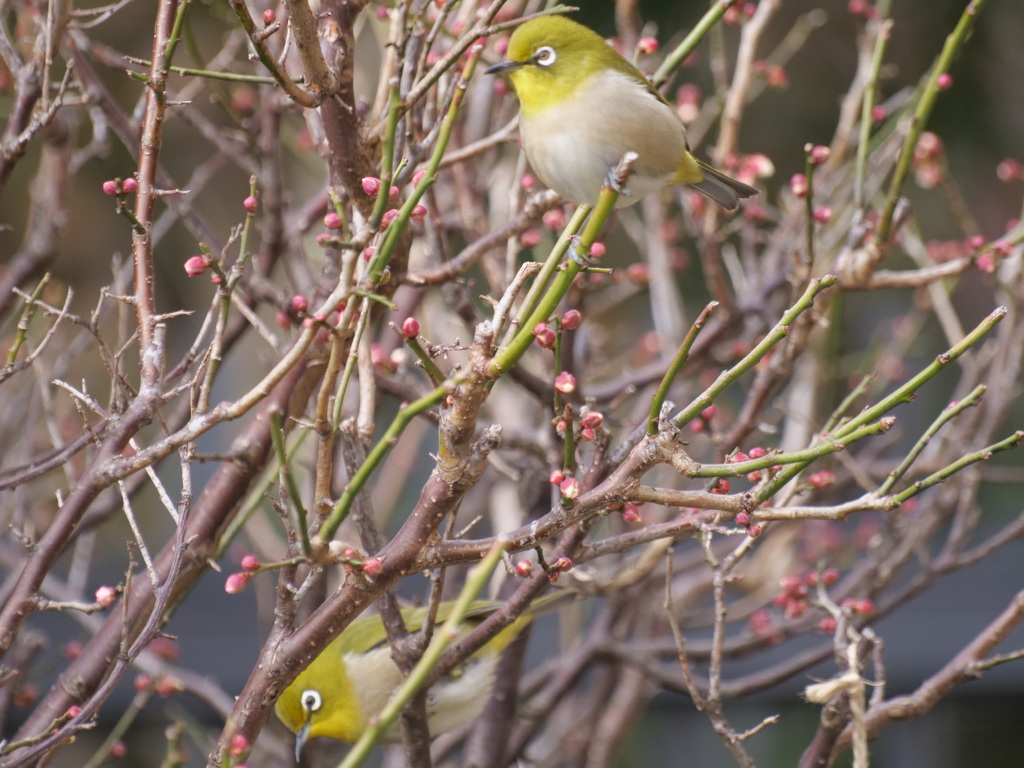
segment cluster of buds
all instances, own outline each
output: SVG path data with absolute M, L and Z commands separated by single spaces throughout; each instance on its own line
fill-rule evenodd
M 942 140 L 934 132 L 926 131 L 921 134 L 915 147 L 913 159 L 915 178 L 919 186 L 925 189 L 931 189 L 939 185 L 945 177 L 944 149 Z
M 104 181 L 102 185 L 102 190 L 104 194 L 111 196 L 134 193 L 138 187 L 138 183 L 134 177 L 129 177 L 123 180 L 117 178 L 110 180 Z
M 725 12 L 722 17 L 722 22 L 728 25 L 735 26 L 750 20 L 753 16 L 756 10 L 756 3 L 752 2 L 742 2 L 735 0 Z
M 571 558 L 563 556 L 558 558 L 555 562 L 550 564 L 547 569 L 547 574 L 549 579 L 552 583 L 558 580 L 560 573 L 569 571 L 575 566 Z
M 712 420 L 717 414 L 717 406 L 713 404 L 707 407 L 700 412 L 699 417 L 691 421 L 689 425 L 690 430 L 698 434 L 702 433 L 709 427 Z
M 785 89 L 789 84 L 788 74 L 783 66 L 763 60 L 755 61 L 754 67 L 754 71 L 763 77 L 767 87 L 775 89 Z

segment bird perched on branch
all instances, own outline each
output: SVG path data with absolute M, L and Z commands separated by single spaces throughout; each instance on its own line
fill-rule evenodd
M 395 690 L 405 679 L 392 657 L 382 618 L 377 614 L 356 619 L 284 690 L 275 706 L 275 711 L 287 728 L 296 734 L 296 760 L 308 737 L 323 736 L 352 743 L 361 737 L 371 719 L 382 711 Z M 431 733 L 435 735 L 467 724 L 479 715 L 488 699 L 501 651 L 527 627 L 536 615 L 535 609 L 567 594 L 561 591 L 535 601 L 534 607 L 496 635 L 466 661 L 443 677 L 429 689 L 427 696 L 427 720 Z M 477 601 L 472 604 L 463 623 L 465 634 L 502 606 L 501 602 Z M 401 612 L 408 631 L 419 632 L 427 615 L 424 608 L 404 608 Z M 382 742 L 400 741 L 401 733 L 398 724 L 392 724 L 382 733 Z M 439 624 L 450 616 L 454 602 L 444 602 L 438 608 L 436 620 Z
M 729 210 L 737 208 L 740 199 L 756 194 L 757 190 L 696 159 L 688 146 L 685 128 L 673 107 L 632 64 L 617 53 L 595 32 L 563 16 L 548 15 L 525 22 L 514 31 L 508 43 L 508 59 L 488 68 L 487 73 L 508 73 L 521 103 L 520 128 L 522 144 L 531 167 L 546 185 L 573 202 L 593 205 L 609 173 L 629 150 L 640 156 L 616 206 L 631 205 L 641 197 L 668 185 L 690 185 Z

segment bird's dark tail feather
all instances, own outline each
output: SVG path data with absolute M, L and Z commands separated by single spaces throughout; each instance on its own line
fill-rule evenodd
M 690 185 L 728 210 L 735 210 L 739 204 L 739 200 L 757 194 L 758 190 L 751 186 L 730 177 L 718 170 L 703 162 L 697 161 L 705 177 L 701 181 Z

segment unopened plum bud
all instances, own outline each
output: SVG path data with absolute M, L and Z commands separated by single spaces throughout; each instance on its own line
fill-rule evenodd
M 97 604 L 104 608 L 108 608 L 115 603 L 117 595 L 117 591 L 113 586 L 105 585 L 98 588 L 95 593 L 95 597 Z
M 426 169 L 420 169 L 413 174 L 411 178 L 411 182 L 413 186 L 418 186 L 426 175 Z
M 801 173 L 797 173 L 792 176 L 790 180 L 790 186 L 794 195 L 799 198 L 803 198 L 807 196 L 809 187 L 807 177 Z
M 559 488 L 562 496 L 567 499 L 574 499 L 579 496 L 581 489 L 580 483 L 576 478 L 568 477 L 560 483 Z
M 276 13 L 273 9 L 269 9 L 264 10 L 262 16 L 263 22 L 266 27 L 272 24 L 276 21 Z
M 237 572 L 229 575 L 226 580 L 225 585 L 225 591 L 229 594 L 236 594 L 242 592 L 245 588 L 251 575 L 246 572 Z
M 388 227 L 399 215 L 399 210 L 395 209 L 386 210 L 382 216 L 380 228 L 382 231 Z
M 261 567 L 261 563 L 257 556 L 253 554 L 246 554 L 241 560 L 241 566 L 244 571 L 249 572 L 256 571 Z
M 207 269 L 209 265 L 208 257 L 200 255 L 194 255 L 186 260 L 184 267 L 186 274 L 190 277 L 195 277 L 203 274 Z
M 937 88 L 942 91 L 948 90 L 953 85 L 953 78 L 947 71 L 939 75 L 936 81 Z
M 341 229 L 343 225 L 343 221 L 340 215 L 334 211 L 329 211 L 324 217 L 323 222 L 325 227 L 330 230 L 337 230 Z
M 292 309 L 297 312 L 305 312 L 308 307 L 308 302 L 305 296 L 300 294 L 297 294 L 291 298 L 290 303 Z
M 373 197 L 377 195 L 381 186 L 381 182 L 379 178 L 373 177 L 364 177 L 361 181 L 361 185 L 364 192 L 366 195 Z
M 590 248 L 590 255 L 592 258 L 599 259 L 605 255 L 607 251 L 607 247 L 601 242 L 594 242 Z
M 516 562 L 514 568 L 516 575 L 522 578 L 528 578 L 532 573 L 534 565 L 532 561 L 525 559 L 523 559 Z
M 622 507 L 620 512 L 623 522 L 632 523 L 637 523 L 641 522 L 641 517 L 637 505 L 632 502 L 626 502 Z
M 740 512 L 736 514 L 734 519 L 736 524 L 743 527 L 747 527 L 750 522 L 750 518 L 748 513 Z
M 544 323 L 539 323 L 534 329 L 533 333 L 537 342 L 542 348 L 551 349 L 555 347 L 557 340 L 557 334 Z
M 106 195 L 113 196 L 118 194 L 118 183 L 114 180 L 108 180 L 103 182 L 102 186 L 102 190 Z
M 559 373 L 555 380 L 555 389 L 563 394 L 567 394 L 575 391 L 577 384 L 575 377 L 571 373 L 564 371 Z
M 383 569 L 382 561 L 378 558 L 369 558 L 363 561 L 361 569 L 365 575 L 372 577 L 379 575 Z
M 407 317 L 403 322 L 401 328 L 402 335 L 407 339 L 412 339 L 418 336 L 420 329 L 420 323 L 413 317 Z
M 549 482 L 554 485 L 560 485 L 565 479 L 565 475 L 562 469 L 556 469 L 551 472 L 549 476 Z
M 122 191 L 127 194 L 134 193 L 138 187 L 138 183 L 134 177 L 127 177 L 122 183 Z
M 829 159 L 831 152 L 830 147 L 823 145 L 815 145 L 810 149 L 809 156 L 810 162 L 814 165 L 821 165 Z
M 814 221 L 818 223 L 826 223 L 831 220 L 833 213 L 832 209 L 828 206 L 820 206 L 814 209 L 813 214 Z
M 596 429 L 602 425 L 604 418 L 602 411 L 593 410 L 589 410 L 580 418 L 580 426 L 584 428 Z
M 648 36 L 640 39 L 637 44 L 637 50 L 639 54 L 647 56 L 652 55 L 659 50 L 659 44 L 656 38 Z
M 253 214 L 256 210 L 258 205 L 257 197 L 250 195 L 243 199 L 243 206 L 246 211 Z
M 582 321 L 582 315 L 580 311 L 576 309 L 570 309 L 563 314 L 559 322 L 562 328 L 569 330 L 573 330 L 579 327 L 579 326 Z
M 552 565 L 553 570 L 564 572 L 571 570 L 574 565 L 573 561 L 568 557 L 563 556 L 558 558 Z
M 541 242 L 543 235 L 538 229 L 528 229 L 520 234 L 519 239 L 521 245 L 526 248 L 534 248 Z
M 247 737 L 242 734 L 237 734 L 237 733 L 232 736 L 230 744 L 230 753 L 232 757 L 241 757 L 249 748 L 249 741 Z

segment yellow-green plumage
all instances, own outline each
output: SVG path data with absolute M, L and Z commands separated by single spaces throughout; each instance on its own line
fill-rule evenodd
M 508 59 L 487 71 L 508 72 L 521 103 L 520 128 L 523 147 L 532 168 L 545 184 L 573 202 L 594 204 L 607 175 L 628 150 L 639 156 L 628 184 L 630 195 L 620 196 L 617 206 L 630 205 L 643 196 L 669 184 L 689 184 L 731 210 L 737 207 L 739 198 L 756 194 L 756 190 L 695 159 L 690 151 L 683 125 L 674 109 L 632 64 L 619 55 L 595 32 L 562 16 L 545 16 L 519 25 L 509 40 Z
M 368 719 L 380 713 L 403 678 L 392 658 L 381 616 L 373 615 L 353 621 L 288 687 L 276 702 L 275 711 L 284 724 L 298 736 L 297 752 L 308 737 L 323 736 L 354 743 L 365 730 Z M 482 710 L 489 694 L 498 655 L 532 620 L 532 614 L 525 614 L 500 632 L 468 661 L 434 686 L 428 695 L 428 723 L 433 734 L 454 729 L 472 720 Z M 501 603 L 478 601 L 473 603 L 465 618 L 464 626 L 466 633 L 500 607 Z M 402 609 L 403 620 L 410 631 L 420 631 L 425 617 L 425 609 Z M 454 603 L 443 603 L 438 608 L 437 623 L 445 622 Z M 401 738 L 397 726 L 383 733 L 385 742 Z M 559 596 L 552 595 L 542 600 L 546 602 Z

